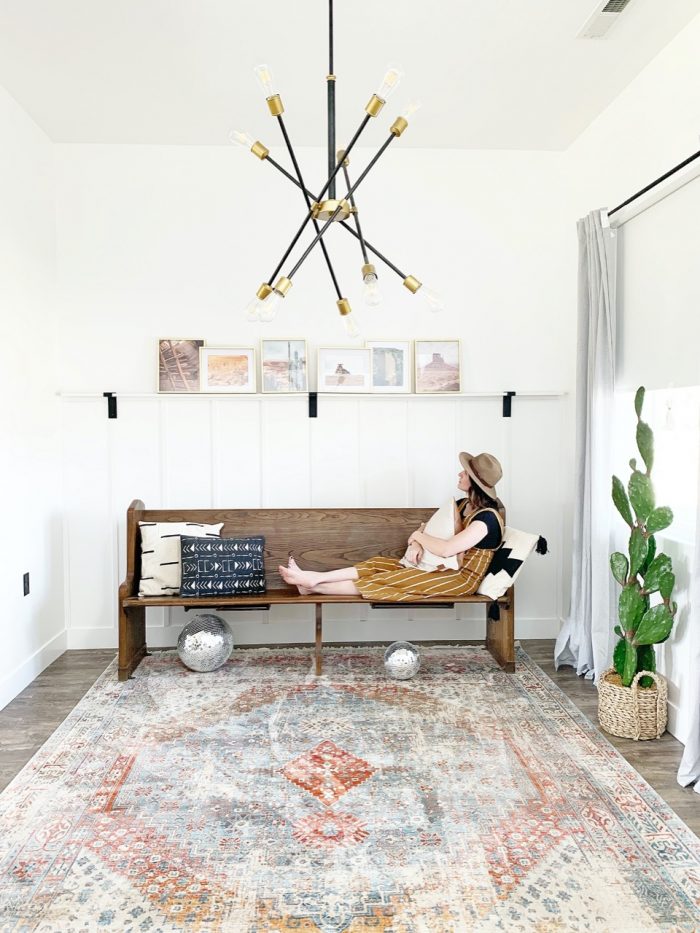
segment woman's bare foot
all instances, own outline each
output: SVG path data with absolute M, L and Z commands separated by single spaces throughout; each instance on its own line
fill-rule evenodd
M 290 554 L 288 567 L 279 566 L 278 570 L 283 580 L 288 584 L 297 587 L 301 595 L 307 595 L 312 592 L 313 588 L 319 581 L 320 574 L 314 572 L 301 570 L 296 563 Z

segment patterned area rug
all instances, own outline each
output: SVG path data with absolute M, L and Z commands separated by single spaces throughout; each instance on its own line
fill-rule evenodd
M 380 648 L 325 649 L 323 678 L 313 676 L 311 652 L 299 649 L 237 651 L 227 666 L 212 674 L 189 673 L 169 651 L 144 660 L 133 680 L 119 685 L 112 666 L 0 798 L 0 930 L 75 933 L 87 931 L 240 931 L 244 933 L 291 931 L 415 933 L 461 931 L 691 931 L 700 927 L 700 842 L 528 657 L 520 651 L 517 675 L 503 674 L 482 647 L 422 649 L 423 668 L 412 682 L 387 681 Z

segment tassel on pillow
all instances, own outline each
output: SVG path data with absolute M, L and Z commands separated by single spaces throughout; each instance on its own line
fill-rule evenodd
M 489 620 L 496 621 L 500 621 L 500 610 L 498 602 L 494 600 L 488 607 L 487 615 Z
M 536 549 L 537 553 L 543 555 L 548 553 L 548 545 L 547 541 L 544 537 L 540 535 L 537 542 Z

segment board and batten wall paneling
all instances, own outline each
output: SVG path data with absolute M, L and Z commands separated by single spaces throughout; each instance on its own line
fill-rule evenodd
M 63 401 L 63 457 L 65 610 L 68 647 L 105 647 L 114 644 L 116 595 L 119 581 L 114 562 L 116 545 L 117 521 L 112 509 L 110 435 L 105 400 L 72 399 Z
M 512 419 L 503 418 L 501 399 L 468 397 L 319 397 L 318 419 L 308 418 L 308 397 L 126 396 L 118 399 L 118 419 L 108 420 L 104 398 L 64 398 L 65 442 L 63 453 L 68 644 L 71 648 L 116 646 L 117 588 L 125 572 L 124 544 L 126 508 L 135 497 L 152 507 L 391 507 L 439 505 L 457 492 L 458 452 L 493 452 L 503 462 L 504 478 L 500 485 L 511 525 L 547 536 L 552 552 L 545 558 L 533 554 L 519 582 L 515 633 L 521 637 L 551 637 L 558 631 L 561 613 L 562 487 L 556 465 L 561 462 L 561 399 L 515 398 Z M 374 609 L 364 605 L 325 607 L 324 632 L 327 641 L 482 638 L 484 633 L 483 609 L 474 606 L 449 609 Z M 268 612 L 226 613 L 238 644 L 308 642 L 313 639 L 313 609 L 279 606 Z M 148 611 L 149 643 L 156 647 L 173 645 L 188 616 L 182 609 Z

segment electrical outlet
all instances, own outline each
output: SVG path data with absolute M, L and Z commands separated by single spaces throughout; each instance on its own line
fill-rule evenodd
M 30 591 L 30 581 L 29 576 L 30 578 L 29 572 L 23 573 L 23 595 L 25 596 L 29 595 Z

